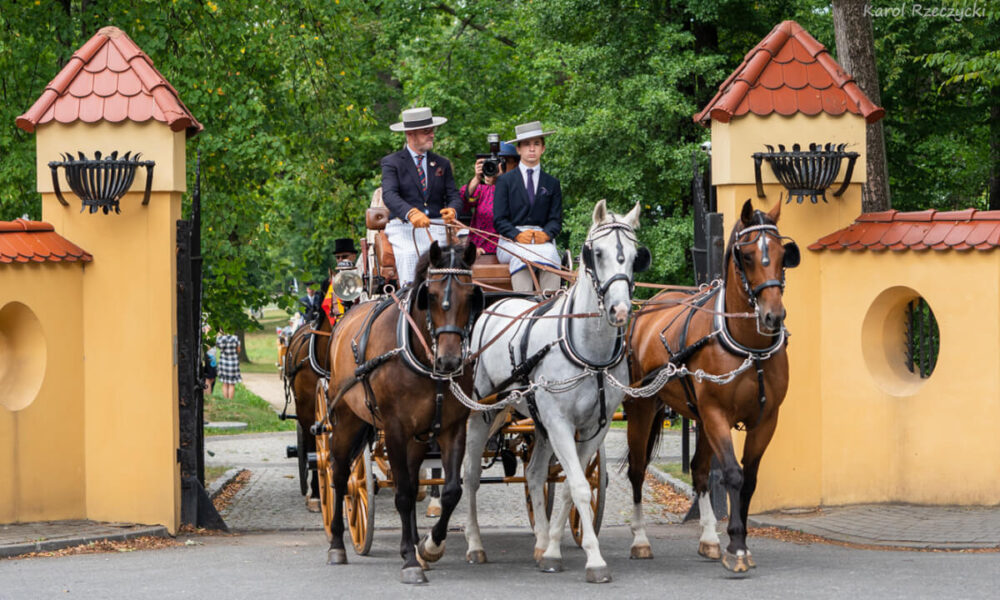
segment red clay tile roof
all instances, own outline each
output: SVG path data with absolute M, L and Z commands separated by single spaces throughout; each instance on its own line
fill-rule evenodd
M 173 131 L 186 130 L 189 138 L 204 128 L 192 115 L 180 100 L 176 91 L 154 67 L 150 58 L 120 29 L 110 26 L 102 29 L 73 55 L 67 64 L 47 86 L 41 96 L 28 111 L 16 119 L 17 126 L 32 134 L 37 126 L 54 120 L 61 123 L 70 123 L 80 120 L 90 123 L 98 121 L 120 122 L 126 119 L 137 122 L 144 122 L 153 119 L 168 124 Z
M 889 211 L 863 214 L 850 226 L 825 236 L 808 247 L 812 250 L 869 250 L 873 251 L 936 250 L 989 250 L 1000 246 L 1000 211 L 980 211 L 973 208 L 959 211 L 940 212 L 933 210 L 910 212 Z
M 18 219 L 14 221 L 0 221 L 0 263 L 57 262 L 65 261 L 70 262 L 80 261 L 89 262 L 93 260 L 91 255 L 55 232 L 53 226 L 48 223 Z
M 787 116 L 797 113 L 815 115 L 821 112 L 838 116 L 846 111 L 863 116 L 869 124 L 884 117 L 884 109 L 874 105 L 860 89 L 851 76 L 831 57 L 826 48 L 794 21 L 784 21 L 778 25 L 753 49 L 746 55 L 742 64 L 724 81 L 715 97 L 694 117 L 695 121 L 707 126 L 711 118 L 727 124 L 732 118 L 752 113 L 763 117 L 775 112 Z

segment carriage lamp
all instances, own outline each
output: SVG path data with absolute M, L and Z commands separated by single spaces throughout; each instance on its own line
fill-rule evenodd
M 854 166 L 859 154 L 855 152 L 844 152 L 845 144 L 820 144 L 810 143 L 808 152 L 801 150 L 799 144 L 794 144 L 791 151 L 786 151 L 785 146 L 779 143 L 777 152 L 772 145 L 765 145 L 769 152 L 758 152 L 753 154 L 757 192 L 758 197 L 765 197 L 761 176 L 761 162 L 767 161 L 777 179 L 789 192 L 788 203 L 794 195 L 800 204 L 808 196 L 815 205 L 821 199 L 827 203 L 825 191 L 835 180 L 844 157 L 849 160 L 843 184 L 832 195 L 838 197 L 842 195 L 851 181 Z
M 135 178 L 137 168 L 141 166 L 146 168 L 146 180 L 143 205 L 147 205 L 150 199 L 153 171 L 156 162 L 151 160 L 144 161 L 140 160 L 141 153 L 137 153 L 133 156 L 128 151 L 119 159 L 117 150 L 102 159 L 101 151 L 95 151 L 93 160 L 88 158 L 83 152 L 78 152 L 78 157 L 74 158 L 72 153 L 62 154 L 63 161 L 54 161 L 49 163 L 55 193 L 62 206 L 70 206 L 61 193 L 58 175 L 58 168 L 63 166 L 67 182 L 71 189 L 82 201 L 81 213 L 88 206 L 91 214 L 101 209 L 105 215 L 112 211 L 120 214 L 119 201 L 130 188 Z

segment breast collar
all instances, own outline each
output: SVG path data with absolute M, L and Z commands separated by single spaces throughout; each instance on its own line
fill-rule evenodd
M 622 327 L 617 328 L 614 352 L 609 360 L 597 363 L 591 362 L 581 356 L 574 344 L 570 332 L 569 324 L 572 319 L 565 317 L 558 318 L 560 339 L 560 347 L 565 356 L 572 362 L 583 369 L 605 369 L 614 367 L 622 360 L 625 354 L 625 339 L 624 332 L 626 328 Z M 565 311 L 563 315 L 573 313 L 573 299 L 571 295 L 564 303 Z
M 764 348 L 754 348 L 746 346 L 735 340 L 729 331 L 725 315 L 725 304 L 726 288 L 724 282 L 719 288 L 715 301 L 713 322 L 714 330 L 718 332 L 718 338 L 722 346 L 730 353 L 744 358 L 751 357 L 759 359 L 766 359 L 786 343 L 787 329 L 783 325 L 773 344 Z

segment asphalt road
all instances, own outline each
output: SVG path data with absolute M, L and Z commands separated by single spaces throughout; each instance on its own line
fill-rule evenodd
M 597 585 L 584 583 L 584 554 L 568 539 L 564 539 L 565 572 L 554 574 L 539 573 L 531 560 L 532 536 L 523 529 L 484 530 L 484 542 L 491 562 L 485 565 L 467 565 L 463 559 L 465 545 L 460 532 L 451 534 L 447 554 L 428 574 L 431 583 L 417 587 L 399 584 L 398 530 L 379 530 L 370 557 L 357 557 L 349 550 L 349 565 L 325 565 L 326 542 L 314 532 L 287 532 L 194 538 L 196 545 L 153 551 L 0 561 L 0 600 L 59 598 L 210 598 L 214 600 L 260 598 L 396 597 L 445 599 L 500 598 L 560 599 L 575 598 L 771 598 L 996 598 L 1000 583 L 1000 565 L 995 554 L 868 551 L 822 544 L 800 545 L 765 539 L 753 540 L 752 548 L 759 567 L 747 577 L 735 580 L 718 564 L 697 557 L 697 528 L 690 525 L 654 525 L 649 532 L 656 558 L 648 561 L 628 560 L 629 528 L 612 526 L 600 532 L 601 546 L 614 578 L 611 584 Z

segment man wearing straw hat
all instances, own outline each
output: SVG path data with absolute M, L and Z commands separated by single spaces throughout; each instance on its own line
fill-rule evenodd
M 556 268 L 560 265 L 559 253 L 554 241 L 562 226 L 562 200 L 559 180 L 541 169 L 540 159 L 545 150 L 545 137 L 555 132 L 544 130 L 539 120 L 519 125 L 515 129 L 515 139 L 508 142 L 516 145 L 520 160 L 518 168 L 504 174 L 497 179 L 494 201 L 494 223 L 497 233 L 504 237 L 498 244 L 497 259 L 503 263 L 508 263 L 512 279 L 512 286 L 515 291 L 531 291 L 535 289 L 531 268 L 524 261 L 528 261 Z M 559 275 L 543 270 L 538 270 L 539 291 L 558 289 L 561 283 Z
M 413 281 L 418 257 L 429 249 L 432 238 L 443 245 L 448 240 L 443 222 L 453 222 L 463 202 L 455 185 L 451 163 L 443 157 L 432 152 L 436 128 L 446 122 L 446 118 L 433 116 L 430 107 L 403 110 L 400 122 L 390 126 L 390 130 L 406 133 L 406 145 L 402 150 L 390 154 L 382 159 L 382 199 L 392 215 L 385 232 L 392 246 L 400 285 L 406 285 Z

